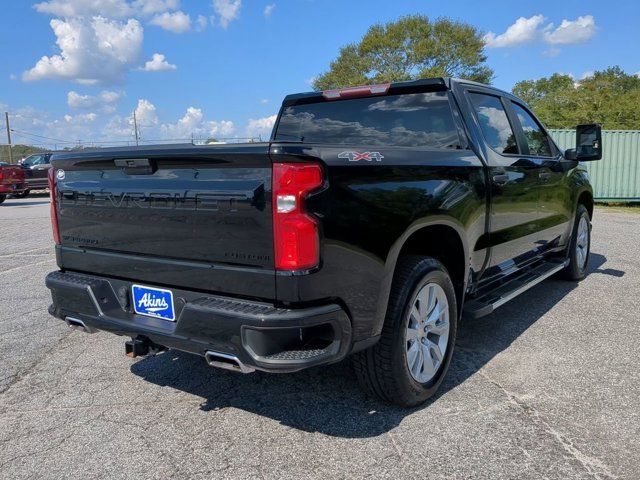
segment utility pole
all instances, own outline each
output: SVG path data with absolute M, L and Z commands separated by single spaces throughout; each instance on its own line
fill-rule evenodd
M 12 148 L 11 133 L 9 120 L 9 116 L 8 112 L 5 112 L 6 129 L 8 146 L 9 150 L 9 163 L 13 163 Z
M 135 132 L 136 146 L 140 145 L 139 144 L 139 136 L 137 122 L 136 111 L 135 109 L 133 113 L 134 127 Z

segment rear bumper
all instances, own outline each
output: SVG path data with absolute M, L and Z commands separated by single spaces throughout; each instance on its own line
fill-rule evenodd
M 48 182 L 48 178 L 40 179 L 31 179 L 27 178 L 26 181 L 25 185 L 27 189 L 34 190 L 45 190 L 49 188 Z
M 208 352 L 215 352 L 235 357 L 244 365 L 254 369 L 270 372 L 292 372 L 313 366 L 337 362 L 347 355 L 351 347 L 351 324 L 347 315 L 339 305 L 332 304 L 299 309 L 278 308 L 270 304 L 173 289 L 173 293 L 177 320 L 173 322 L 135 314 L 131 306 L 131 282 L 102 277 L 66 272 L 52 272 L 46 278 L 46 285 L 51 290 L 53 302 L 49 309 L 50 314 L 63 320 L 69 318 L 78 319 L 90 329 L 101 330 L 204 356 Z
M 15 183 L 13 184 L 0 184 L 0 194 L 20 194 L 27 190 L 27 186 L 26 183 Z

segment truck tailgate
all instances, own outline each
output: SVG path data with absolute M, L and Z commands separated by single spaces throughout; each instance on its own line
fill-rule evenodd
M 58 220 L 61 240 L 58 260 L 62 268 L 126 278 L 155 284 L 252 296 L 273 297 L 274 289 L 272 216 L 271 209 L 271 164 L 268 144 L 245 144 L 198 147 L 185 146 L 98 151 L 57 156 L 52 161 L 56 172 Z

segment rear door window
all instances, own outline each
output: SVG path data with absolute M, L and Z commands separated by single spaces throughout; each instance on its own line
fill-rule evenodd
M 501 154 L 518 154 L 519 151 L 515 135 L 503 105 L 499 97 L 492 95 L 472 92 L 470 95 L 471 101 L 479 122 L 485 140 L 492 149 Z
M 427 92 L 421 93 L 373 97 L 297 105 L 284 108 L 274 136 L 274 141 L 297 141 L 307 143 L 358 144 L 377 146 L 394 146 L 448 148 L 460 148 L 460 140 L 451 109 L 447 92 Z

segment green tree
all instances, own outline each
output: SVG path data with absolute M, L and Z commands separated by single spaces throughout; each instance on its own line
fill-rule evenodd
M 626 73 L 618 66 L 595 72 L 592 76 L 576 82 L 573 78 L 567 75 L 557 74 L 542 79 L 521 81 L 514 86 L 513 93 L 527 102 L 548 128 L 572 128 L 581 123 L 600 122 L 605 129 L 640 129 L 640 78 Z
M 44 149 L 38 147 L 34 147 L 20 144 L 15 144 L 12 146 L 11 157 L 9 154 L 9 149 L 7 145 L 0 146 L 0 162 L 9 162 L 10 158 L 13 158 L 13 162 L 16 163 L 23 158 L 35 153 L 39 153 L 45 151 Z
M 439 18 L 432 22 L 428 17 L 421 15 L 412 15 L 384 25 L 378 24 L 370 27 L 360 42 L 347 45 L 341 49 L 338 58 L 331 63 L 329 71 L 319 76 L 313 83 L 314 89 L 321 90 L 375 83 L 403 81 L 421 78 L 448 76 L 464 78 L 486 83 L 490 83 L 494 72 L 487 66 L 482 33 L 473 26 L 444 18 Z

